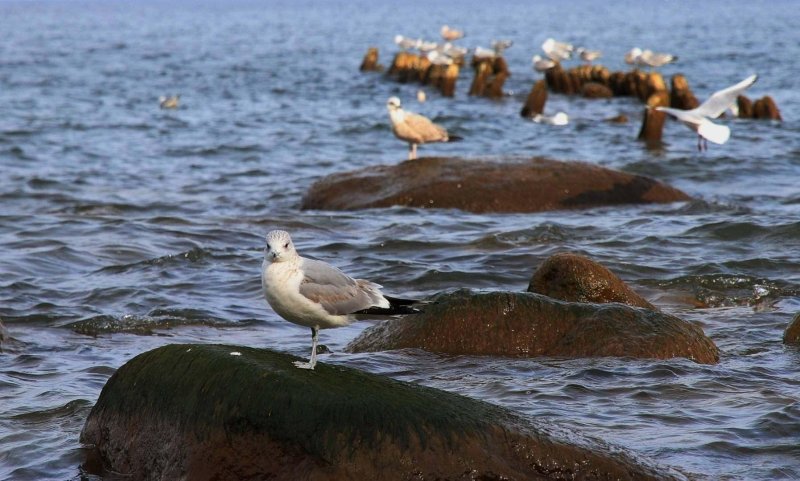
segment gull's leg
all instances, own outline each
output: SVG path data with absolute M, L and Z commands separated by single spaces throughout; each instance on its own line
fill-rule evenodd
M 412 143 L 412 149 L 411 160 L 417 159 L 417 145 L 416 143 Z
M 318 335 L 319 329 L 316 327 L 312 327 L 312 343 L 311 356 L 309 362 L 295 361 L 294 364 L 297 367 L 303 369 L 308 369 L 313 370 L 316 364 L 317 357 L 317 353 Z
M 413 143 L 409 143 L 408 158 L 408 160 L 413 160 L 414 152 L 414 145 Z
M 697 144 L 698 151 L 702 152 L 702 136 L 698 135 Z

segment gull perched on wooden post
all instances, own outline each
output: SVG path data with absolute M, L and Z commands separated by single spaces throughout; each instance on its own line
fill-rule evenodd
M 707 140 L 717 144 L 724 144 L 730 137 L 730 127 L 713 123 L 710 119 L 718 117 L 735 103 L 738 97 L 745 90 L 756 82 L 758 76 L 754 74 L 739 83 L 713 93 L 708 99 L 696 108 L 689 110 L 685 110 L 666 107 L 656 107 L 656 110 L 664 112 L 680 121 L 698 134 L 698 150 L 707 150 Z
M 265 258 L 262 265 L 262 285 L 266 299 L 274 311 L 289 322 L 311 328 L 312 334 L 312 350 L 309 362 L 294 362 L 296 367 L 313 370 L 317 360 L 318 330 L 346 326 L 355 320 L 354 315 L 359 314 L 386 315 L 409 314 L 420 312 L 410 306 L 418 301 L 393 298 L 382 294 L 380 285 L 364 280 L 351 278 L 335 267 L 322 261 L 301 257 L 297 252 L 288 232 L 274 229 L 266 235 Z
M 443 39 L 447 42 L 455 41 L 464 37 L 465 36 L 463 31 L 458 29 L 452 28 L 447 25 L 443 25 L 441 28 L 440 33 Z
M 426 143 L 437 142 L 448 142 L 462 139 L 460 137 L 448 135 L 447 130 L 443 127 L 436 124 L 424 116 L 411 112 L 406 111 L 402 109 L 400 99 L 394 96 L 388 99 L 387 105 L 394 135 L 399 139 L 408 142 L 409 146 L 409 155 L 408 159 L 412 160 L 417 158 L 417 145 Z

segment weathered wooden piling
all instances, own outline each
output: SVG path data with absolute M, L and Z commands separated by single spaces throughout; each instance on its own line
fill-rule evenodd
M 530 92 L 520 113 L 521 117 L 532 117 L 538 114 L 543 114 L 544 108 L 547 98 L 547 86 L 545 80 L 541 79 L 534 84 Z
M 737 98 L 738 116 L 740 118 L 753 118 L 753 104 L 751 100 L 747 97 L 743 95 L 739 95 Z
M 663 112 L 655 110 L 655 107 L 664 106 L 669 106 L 670 99 L 669 94 L 665 88 L 661 90 L 653 93 L 647 100 L 647 106 L 644 113 L 642 126 L 638 135 L 638 140 L 643 140 L 649 145 L 656 145 L 660 143 L 662 138 L 663 128 L 667 114 Z
M 779 110 L 773 99 L 769 96 L 765 96 L 753 103 L 753 118 L 758 119 L 774 120 L 783 121 Z
M 369 47 L 367 52 L 364 57 L 360 66 L 360 71 L 365 72 L 370 71 L 374 71 L 379 72 L 383 70 L 383 66 L 378 63 L 379 56 L 379 52 L 378 48 L 374 47 Z
M 690 110 L 699 106 L 699 102 L 691 90 L 685 76 L 681 74 L 674 74 L 671 79 L 670 102 L 670 107 L 686 110 Z
M 473 58 L 472 64 L 475 75 L 469 91 L 469 95 L 474 96 L 482 96 L 490 98 L 498 98 L 503 96 L 502 88 L 506 80 L 510 75 L 506 61 L 502 57 L 498 56 L 493 58 Z

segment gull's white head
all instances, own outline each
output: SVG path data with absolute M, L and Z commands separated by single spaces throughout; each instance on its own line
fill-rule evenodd
M 266 237 L 265 259 L 271 262 L 282 262 L 294 259 L 297 255 L 294 245 L 288 232 L 280 230 L 273 230 L 268 233 Z
M 401 102 L 399 98 L 395 96 L 391 96 L 387 101 L 387 108 L 391 111 L 399 110 L 401 107 Z

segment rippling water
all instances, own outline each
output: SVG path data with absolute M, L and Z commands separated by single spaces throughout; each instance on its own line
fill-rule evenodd
M 1 0 L 0 9 L 0 316 L 13 338 L 0 353 L 0 479 L 77 479 L 82 455 L 78 434 L 106 379 L 127 359 L 151 348 L 174 342 L 225 342 L 268 347 L 306 355 L 308 332 L 279 319 L 261 298 L 259 274 L 264 234 L 274 227 L 291 231 L 301 252 L 333 263 L 351 274 L 376 280 L 393 293 L 417 297 L 455 288 L 524 290 L 535 267 L 550 254 L 567 250 L 583 253 L 606 265 L 667 312 L 700 324 L 723 352 L 720 364 L 708 367 L 683 360 L 473 358 L 440 356 L 418 351 L 349 355 L 341 349 L 370 323 L 324 332 L 322 339 L 334 352 L 326 360 L 479 398 L 613 442 L 702 479 L 800 479 L 800 350 L 781 344 L 782 331 L 800 307 L 800 130 L 796 119 L 800 106 L 796 69 L 800 15 L 794 2 L 637 2 L 545 4 L 530 2 L 462 2 L 457 6 L 413 1 L 374 3 L 208 1 L 200 3 Z M 389 95 L 400 95 L 412 110 L 423 112 L 465 138 L 464 142 L 421 147 L 422 154 L 501 158 L 537 155 L 585 161 L 652 176 L 685 190 L 697 200 L 685 203 L 534 214 L 478 215 L 448 210 L 393 209 L 344 212 L 299 211 L 300 198 L 313 181 L 329 173 L 403 160 L 407 148 L 390 135 L 384 104 Z M 666 126 L 664 147 L 653 151 L 634 141 L 643 107 L 631 99 L 589 100 L 551 95 L 545 110 L 569 112 L 571 123 L 563 129 L 534 124 L 517 115 L 536 76 L 528 60 L 549 35 L 604 50 L 603 65 L 622 70 L 622 54 L 635 45 L 679 54 L 680 62 L 663 73 L 685 73 L 699 99 L 756 71 L 761 76 L 750 97 L 774 96 L 785 122 L 727 120 L 734 133 L 729 143 L 699 154 L 692 132 L 672 121 Z M 463 71 L 454 100 L 431 94 L 424 105 L 413 101 L 417 86 L 391 83 L 379 75 L 357 72 L 367 46 L 379 46 L 382 64 L 390 64 L 395 33 L 434 38 L 443 22 L 465 28 L 464 46 L 487 46 L 494 37 L 516 41 L 506 55 L 512 73 L 504 100 L 467 98 L 471 73 Z M 179 110 L 159 110 L 157 96 L 181 93 Z M 632 120 L 623 126 L 602 121 L 622 112 Z

